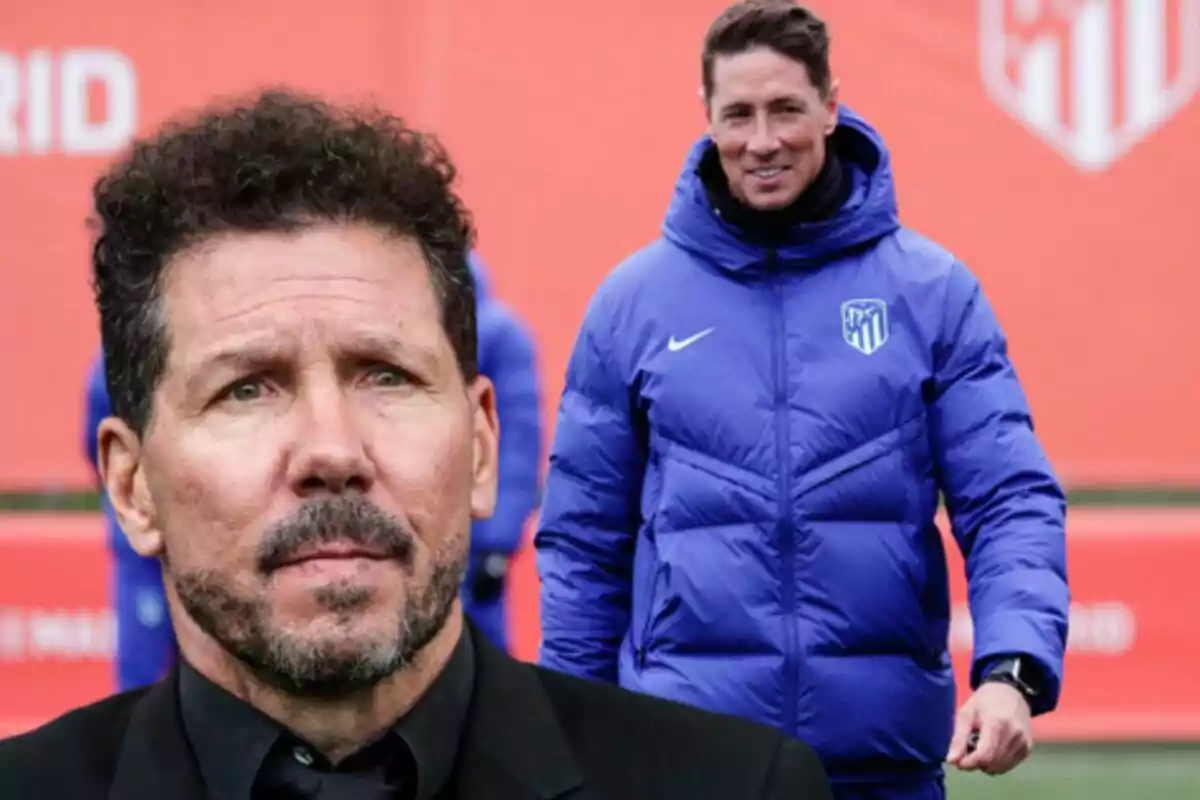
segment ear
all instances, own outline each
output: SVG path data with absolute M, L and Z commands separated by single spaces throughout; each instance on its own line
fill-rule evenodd
M 120 418 L 110 417 L 102 421 L 98 429 L 98 466 L 104 488 L 123 532 L 135 552 L 144 557 L 151 558 L 158 557 L 163 551 L 163 537 L 157 526 L 156 513 L 145 478 L 142 443 L 137 434 Z
M 827 137 L 832 134 L 837 127 L 839 114 L 839 94 L 840 82 L 835 78 L 831 82 L 829 91 L 825 100 L 825 104 L 828 114 L 828 120 L 825 133 Z
M 497 412 L 495 390 L 491 380 L 485 376 L 479 374 L 470 387 L 473 411 L 473 479 L 471 495 L 471 508 L 473 519 L 486 519 L 494 513 L 498 488 L 498 473 L 500 424 Z

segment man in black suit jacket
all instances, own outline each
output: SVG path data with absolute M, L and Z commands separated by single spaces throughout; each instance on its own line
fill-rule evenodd
M 272 92 L 165 127 L 110 170 L 95 186 L 99 234 L 92 259 L 113 414 L 98 429 L 99 463 L 108 497 L 135 552 L 160 561 L 180 654 L 178 668 L 162 683 L 72 712 L 27 735 L 0 744 L 0 798 L 257 800 L 261 798 L 407 799 L 698 798 L 830 799 L 826 778 L 811 749 L 763 727 L 521 665 L 496 652 L 465 624 L 459 597 L 472 519 L 488 517 L 495 503 L 498 425 L 493 388 L 477 368 L 474 285 L 465 259 L 474 239 L 468 217 L 450 188 L 455 171 L 435 142 L 383 113 L 345 110 L 285 92 Z
M 457 751 L 457 762 L 436 797 L 482 800 L 549 800 L 556 798 L 643 800 L 743 800 L 757 799 L 824 800 L 832 797 L 820 764 L 807 746 L 759 726 L 523 664 L 495 650 L 473 630 L 462 640 L 475 648 L 477 656 L 475 689 Z M 95 800 L 187 800 L 238 795 L 207 794 L 205 774 L 189 744 L 178 701 L 179 674 L 153 687 L 121 695 L 72 713 L 29 735 L 0 744 L 0 797 Z M 369 794 L 333 794 L 337 798 L 373 797 Z

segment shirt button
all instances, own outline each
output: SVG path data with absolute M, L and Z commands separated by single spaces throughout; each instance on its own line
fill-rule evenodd
M 297 746 L 293 750 L 293 755 L 296 761 L 305 766 L 311 766 L 314 762 L 313 756 L 305 748 Z

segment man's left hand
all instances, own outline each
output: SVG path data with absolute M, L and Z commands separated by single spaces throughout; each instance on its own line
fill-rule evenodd
M 1014 687 L 998 682 L 982 684 L 961 708 L 956 718 L 954 733 L 946 761 L 964 771 L 980 770 L 990 775 L 1004 774 L 1023 762 L 1032 753 L 1031 709 L 1023 695 Z M 968 743 L 973 732 L 978 732 L 978 742 L 974 749 L 968 752 Z

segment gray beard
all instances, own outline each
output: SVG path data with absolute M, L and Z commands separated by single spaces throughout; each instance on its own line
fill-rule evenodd
M 265 684 L 293 697 L 337 698 L 365 691 L 409 664 L 446 624 L 460 589 L 466 561 L 465 556 L 450 563 L 435 564 L 429 583 L 423 593 L 409 592 L 400 624 L 392 635 L 362 641 L 355 647 L 347 647 L 344 641 L 308 639 L 285 630 L 271 622 L 269 607 L 263 597 L 238 592 L 227 579 L 213 572 L 194 571 L 173 576 L 174 586 L 182 605 L 198 627 Z M 338 617 L 338 625 L 348 625 L 371 604 L 372 589 L 347 583 L 321 588 L 314 597 L 322 608 Z

